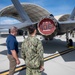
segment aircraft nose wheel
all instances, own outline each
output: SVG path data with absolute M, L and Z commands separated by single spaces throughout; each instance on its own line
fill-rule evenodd
M 67 45 L 67 47 L 73 47 L 73 40 L 71 39 L 69 39 Z

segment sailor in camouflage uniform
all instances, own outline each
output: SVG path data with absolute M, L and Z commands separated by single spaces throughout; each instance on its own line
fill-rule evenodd
M 43 65 L 44 67 L 43 53 L 43 49 L 42 42 L 41 41 L 37 39 L 35 35 L 36 35 L 36 29 L 35 28 L 31 26 L 31 27 L 28 28 L 29 32 L 30 35 L 26 38 L 25 39 L 23 43 L 22 42 L 21 51 L 21 55 L 24 60 L 25 60 L 26 66 L 26 75 L 41 75 L 41 73 L 44 69 Z

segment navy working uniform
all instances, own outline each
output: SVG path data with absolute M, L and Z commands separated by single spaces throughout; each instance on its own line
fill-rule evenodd
M 30 37 L 26 38 L 22 44 L 21 49 L 21 55 L 23 59 L 24 59 L 27 67 L 26 71 L 26 75 L 41 75 L 40 68 L 40 67 L 44 65 L 43 54 L 43 47 L 41 41 L 34 36 L 35 37 L 29 36 Z

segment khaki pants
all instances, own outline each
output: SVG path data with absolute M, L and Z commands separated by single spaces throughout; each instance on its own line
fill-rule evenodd
M 16 66 L 16 61 L 13 56 L 8 54 L 7 56 L 9 60 L 10 65 L 9 74 L 10 75 L 14 75 L 15 70 Z

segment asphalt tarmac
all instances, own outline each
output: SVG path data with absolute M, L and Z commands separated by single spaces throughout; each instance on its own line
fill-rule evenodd
M 42 75 L 75 75 L 75 51 L 73 51 L 66 54 L 62 55 L 61 55 L 55 58 L 49 60 L 44 63 L 44 67 L 45 69 L 42 73 Z M 66 42 L 65 35 L 61 36 L 58 36 L 54 38 L 54 40 L 45 41 L 43 37 L 39 36 L 36 37 L 38 38 L 42 41 L 44 49 L 44 57 L 46 57 L 52 55 L 56 53 L 58 53 L 67 49 L 66 44 Z M 9 69 L 9 62 L 7 58 L 7 50 L 5 40 L 6 42 L 6 37 L 0 37 L 0 72 L 1 72 L 5 71 Z M 22 36 L 17 36 L 17 39 L 19 43 L 19 49 L 20 51 L 21 44 L 23 41 L 24 40 Z M 13 75 L 25 75 L 25 69 L 23 70 L 18 72 Z M 22 65 L 25 64 L 23 59 L 21 57 L 19 52 L 19 58 L 21 62 L 21 64 L 19 65 L 17 65 L 17 67 Z M 74 47 L 75 45 L 75 38 L 69 37 L 72 38 L 74 42 Z

